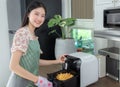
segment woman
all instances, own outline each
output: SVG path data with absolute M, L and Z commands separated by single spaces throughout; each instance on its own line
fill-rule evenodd
M 40 56 L 40 52 L 43 52 L 40 49 L 39 43 L 38 42 L 38 38 L 36 37 L 34 32 L 36 28 L 40 27 L 43 23 L 45 19 L 46 11 L 46 9 L 44 5 L 38 0 L 33 0 L 29 5 L 26 12 L 23 22 L 22 27 L 16 31 L 15 35 L 13 39 L 13 42 L 11 50 L 11 55 L 10 68 L 12 72 L 12 73 L 8 82 L 7 87 L 52 87 L 52 83 L 50 82 L 45 78 L 41 76 L 39 76 L 39 65 L 46 65 L 62 63 L 64 62 L 64 56 L 56 60 L 43 60 L 39 58 Z

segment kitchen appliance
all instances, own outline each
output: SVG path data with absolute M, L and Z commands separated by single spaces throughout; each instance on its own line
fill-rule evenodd
M 109 40 L 120 41 L 119 36 L 120 38 L 120 7 L 116 7 L 118 8 L 108 8 L 103 11 L 103 28 L 105 29 L 94 30 L 94 37 L 104 38 Z M 98 44 L 99 46 L 95 48 L 97 49 L 95 50 L 102 48 L 106 48 L 107 46 L 107 40 L 100 39 L 100 42 L 98 40 L 95 42 L 99 42 L 97 43 L 96 47 Z M 98 43 L 101 43 L 103 42 L 104 44 L 104 46 L 99 44 Z
M 76 52 L 71 54 L 70 54 L 66 56 L 66 60 L 64 65 L 63 63 L 63 67 L 62 70 L 48 74 L 48 79 L 52 81 L 54 83 L 54 87 L 85 87 L 97 81 L 98 79 L 98 61 L 96 57 L 94 55 L 86 53 L 80 52 Z M 69 72 L 73 74 L 74 76 L 74 77 L 64 81 L 60 81 L 56 80 L 56 75 L 62 72 Z
M 103 20 L 104 24 L 104 27 L 107 28 L 112 28 L 117 29 L 115 28 L 120 28 L 120 8 L 112 8 L 108 9 L 105 9 L 103 13 L 104 13 L 104 22 Z
M 80 58 L 74 57 L 75 56 L 66 55 L 66 59 L 64 64 L 62 64 L 62 70 L 52 73 L 48 74 L 48 79 L 53 82 L 54 87 L 80 87 L 80 68 L 81 62 Z M 66 74 L 70 74 L 74 76 L 73 77 L 68 79 L 64 80 L 57 79 L 57 75 L 63 74 L 62 75 L 64 74 L 65 72 L 65 75 L 62 77 L 59 78 L 66 78 L 66 75 L 65 77 Z
M 116 80 L 119 80 L 119 70 L 120 72 L 119 65 L 119 54 L 120 48 L 114 47 L 107 47 L 109 48 L 104 48 L 99 50 L 98 53 L 102 55 L 106 56 L 106 75 Z
M 98 58 L 97 60 L 96 56 L 93 55 L 88 53 L 80 52 L 76 52 L 71 54 L 70 55 L 81 59 L 80 74 L 80 87 L 85 87 L 91 84 L 96 82 L 97 80 L 98 82 Z

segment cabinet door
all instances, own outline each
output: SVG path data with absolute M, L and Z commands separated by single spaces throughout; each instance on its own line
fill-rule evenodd
M 120 0 L 114 0 L 115 4 L 115 8 L 116 7 L 120 6 Z
M 119 77 L 119 68 L 118 70 L 119 64 L 119 60 L 114 59 L 109 57 L 106 57 L 106 73 L 111 75 L 117 78 L 116 79 L 120 78 Z
M 94 18 L 95 24 L 95 29 L 97 30 L 101 29 L 99 30 L 104 29 L 103 22 L 104 21 L 103 14 L 104 9 L 112 7 L 112 4 L 107 4 L 105 5 L 99 5 L 95 6 Z
M 105 4 L 109 4 L 114 3 L 114 0 L 96 0 L 96 4 L 98 5 Z

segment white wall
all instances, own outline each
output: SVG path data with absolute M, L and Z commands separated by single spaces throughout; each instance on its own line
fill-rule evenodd
M 8 20 L 8 24 L 9 28 L 8 26 L 9 30 L 14 30 L 18 29 L 21 25 L 21 13 L 20 4 L 20 0 L 7 0 L 7 14 Z
M 71 0 L 62 0 L 62 17 L 66 18 L 67 17 L 71 17 Z
M 78 27 L 91 29 L 94 29 L 94 20 L 92 19 L 77 19 L 75 26 Z
M 9 45 L 8 30 L 8 25 L 7 21 L 8 23 L 7 17 L 7 13 L 6 0 L 0 0 L 0 87 L 5 87 L 6 84 L 9 76 L 10 75 L 10 71 L 8 65 L 9 67 L 10 54 Z

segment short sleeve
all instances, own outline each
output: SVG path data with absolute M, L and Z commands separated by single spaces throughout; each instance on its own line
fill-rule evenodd
M 29 41 L 28 37 L 27 32 L 23 31 L 25 30 L 19 29 L 15 34 L 13 40 L 12 49 L 11 47 L 11 52 L 15 52 L 15 51 L 19 50 L 25 53 L 26 53 L 28 46 Z

